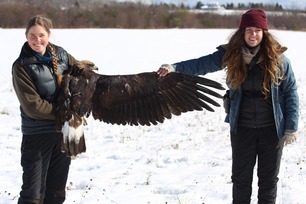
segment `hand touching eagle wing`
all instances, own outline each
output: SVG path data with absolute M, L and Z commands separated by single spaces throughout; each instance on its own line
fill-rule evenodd
M 216 106 L 221 106 L 208 96 L 213 96 L 218 98 L 222 98 L 222 96 L 209 88 L 224 90 L 220 83 L 201 77 L 188 75 L 174 72 L 170 73 L 164 77 L 160 77 L 156 72 L 149 72 L 132 75 L 104 75 L 98 74 L 93 71 L 96 67 L 90 61 L 80 61 L 73 69 L 70 75 L 64 75 L 61 86 L 61 90 L 58 101 L 56 124 L 57 131 L 63 131 L 64 137 L 62 150 L 68 155 L 74 156 L 86 150 L 85 146 L 84 133 L 82 129 L 84 115 L 87 117 L 92 113 L 93 118 L 110 124 L 127 125 L 155 125 L 163 122 L 165 118 L 170 119 L 172 115 L 179 115 L 184 112 L 207 109 L 213 111 L 209 104 Z

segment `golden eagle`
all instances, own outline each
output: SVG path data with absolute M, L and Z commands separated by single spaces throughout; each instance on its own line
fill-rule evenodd
M 222 99 L 221 95 L 207 87 L 223 90 L 222 85 L 217 82 L 198 76 L 193 76 L 176 72 L 170 73 L 164 77 L 160 77 L 156 72 L 149 72 L 132 75 L 102 75 L 95 72 L 96 66 L 90 61 L 85 60 L 79 62 L 73 66 L 70 74 L 63 75 L 61 83 L 61 87 L 57 103 L 56 120 L 56 129 L 63 132 L 62 151 L 68 155 L 73 156 L 86 151 L 85 141 L 83 129 L 84 118 L 92 114 L 93 118 L 110 124 L 127 125 L 155 125 L 163 122 L 165 118 L 170 119 L 172 115 L 179 115 L 184 112 L 206 109 L 210 111 L 215 111 L 206 103 L 209 103 L 215 106 L 220 106 L 217 102 L 205 95 L 207 94 Z

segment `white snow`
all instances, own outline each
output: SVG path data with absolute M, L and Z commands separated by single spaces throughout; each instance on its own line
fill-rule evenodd
M 144 127 L 109 125 L 89 118 L 85 133 L 88 151 L 72 161 L 67 184 L 67 204 L 83 203 L 124 204 L 216 204 L 231 203 L 231 150 L 228 124 L 223 122 L 225 115 L 222 107 L 215 109 L 214 113 L 206 111 L 186 113 L 156 126 Z M 229 36 L 235 30 L 223 29 L 177 29 L 155 30 L 93 29 L 53 29 L 52 33 L 51 42 L 63 47 L 77 59 L 87 59 L 93 61 L 100 68 L 99 72 L 105 74 L 128 74 L 149 71 L 156 71 L 161 64 L 175 62 L 198 57 L 214 52 L 216 47 L 221 44 L 226 43 Z M 21 47 L 25 41 L 24 29 L 0 29 L 0 57 L 0 122 L 1 126 L 0 141 L 0 203 L 11 204 L 17 202 L 22 182 L 22 170 L 20 164 L 20 153 L 21 137 L 19 109 L 19 103 L 15 95 L 11 81 L 11 65 L 19 55 Z M 305 162 L 306 148 L 305 136 L 306 124 L 305 96 L 306 90 L 306 74 L 304 45 L 306 40 L 306 32 L 300 32 L 271 30 L 281 43 L 289 48 L 286 54 L 291 60 L 298 84 L 300 100 L 300 121 L 297 142 L 284 148 L 281 169 L 279 176 L 277 204 L 299 204 L 306 203 L 306 199 L 304 195 L 306 191 L 306 166 Z M 224 71 L 204 76 L 224 84 Z M 252 204 L 257 203 L 257 181 L 255 168 L 253 185 Z

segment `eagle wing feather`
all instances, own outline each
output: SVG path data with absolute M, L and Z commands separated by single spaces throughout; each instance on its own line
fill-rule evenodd
M 174 115 L 180 115 L 184 112 L 207 109 L 209 111 L 214 111 L 209 104 L 216 106 L 221 106 L 209 96 L 220 98 L 223 96 L 210 88 L 224 90 L 221 84 L 212 80 L 197 76 L 193 76 L 176 72 L 170 73 L 165 77 L 161 77 L 155 72 L 146 72 L 133 75 L 104 75 L 93 72 L 94 64 L 88 61 L 81 61 L 73 67 L 71 74 L 64 75 L 61 86 L 61 90 L 58 98 L 58 102 L 56 122 L 56 127 L 58 131 L 65 130 L 65 135 L 68 135 L 69 139 L 65 138 L 63 150 L 66 154 L 74 156 L 86 150 L 84 136 L 83 132 L 81 138 L 73 138 L 73 131 L 67 132 L 67 128 L 63 126 L 66 124 L 75 129 L 79 128 L 81 119 L 92 114 L 93 118 L 110 124 L 127 125 L 154 125 L 164 122 L 165 118 L 169 119 Z M 81 148 L 77 146 L 81 143 Z

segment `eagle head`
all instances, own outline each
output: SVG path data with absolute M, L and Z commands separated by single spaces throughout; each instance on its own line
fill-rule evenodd
M 78 61 L 74 66 L 79 69 L 87 69 L 94 70 L 98 70 L 98 67 L 92 62 L 88 60 L 80 60 L 82 61 Z
M 71 75 L 77 77 L 85 74 L 86 75 L 85 73 L 92 72 L 94 70 L 98 70 L 98 67 L 92 62 L 88 60 L 83 60 L 79 61 L 72 66 Z

